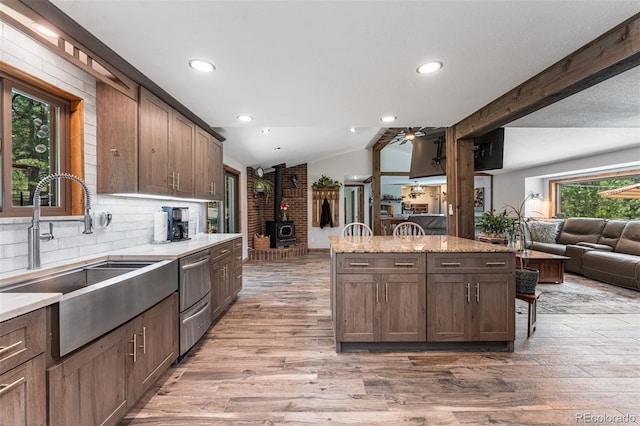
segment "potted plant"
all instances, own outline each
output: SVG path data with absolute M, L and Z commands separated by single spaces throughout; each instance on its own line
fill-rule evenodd
M 529 197 L 527 197 L 519 206 L 507 206 L 509 211 L 509 215 L 513 222 L 513 225 L 509 232 L 509 236 L 510 244 L 520 252 L 516 257 L 518 261 L 515 273 L 516 289 L 517 293 L 535 294 L 535 290 L 538 282 L 539 272 L 537 269 L 527 267 L 527 241 L 529 234 L 529 230 L 528 221 L 525 215 L 525 204 Z
M 312 187 L 318 189 L 316 188 L 331 187 L 339 187 L 343 184 L 341 182 L 337 180 L 333 180 L 333 179 L 325 175 L 321 175 L 321 177 L 316 181 L 312 184 Z
M 478 218 L 477 223 L 480 228 L 480 234 L 490 238 L 502 238 L 506 240 L 507 233 L 514 227 L 514 220 L 508 216 L 507 210 L 505 209 L 500 213 L 496 213 L 492 210 L 484 213 Z
M 254 179 L 253 184 L 253 190 L 254 194 L 258 195 L 267 194 L 271 193 L 272 189 L 272 187 L 271 183 L 259 177 Z

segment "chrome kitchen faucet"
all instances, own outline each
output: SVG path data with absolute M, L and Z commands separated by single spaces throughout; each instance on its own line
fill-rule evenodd
M 92 234 L 92 228 L 90 213 L 90 194 L 85 182 L 78 177 L 74 175 L 66 173 L 60 173 L 56 174 L 51 174 L 42 179 L 36 186 L 33 199 L 33 213 L 31 225 L 28 229 L 28 269 L 36 269 L 41 267 L 40 250 L 40 240 L 49 241 L 53 238 L 53 224 L 50 222 L 60 222 L 75 221 L 84 222 L 84 229 L 83 234 Z M 85 199 L 85 211 L 84 218 L 80 219 L 55 219 L 47 220 L 50 224 L 50 232 L 40 235 L 40 217 L 41 209 L 40 194 L 43 186 L 56 179 L 68 179 L 79 183 L 83 188 Z

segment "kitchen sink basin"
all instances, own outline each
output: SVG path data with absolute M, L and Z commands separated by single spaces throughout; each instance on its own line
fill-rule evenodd
M 52 356 L 64 356 L 132 319 L 178 290 L 178 260 L 147 261 L 127 260 L 111 260 L 74 268 L 23 282 L 2 289 L 3 292 L 36 293 L 63 293 L 62 301 L 50 308 L 53 337 Z

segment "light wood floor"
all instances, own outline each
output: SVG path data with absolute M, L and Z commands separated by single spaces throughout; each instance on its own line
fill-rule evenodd
M 201 424 L 299 425 L 350 424 L 374 425 L 537 424 L 637 424 L 640 420 L 640 313 L 618 314 L 539 314 L 537 331 L 528 340 L 526 336 L 526 313 L 517 316 L 517 337 L 514 353 L 489 352 L 335 353 L 329 306 L 329 254 L 315 253 L 305 257 L 288 261 L 245 264 L 244 288 L 236 302 L 180 364 L 172 367 L 127 415 L 122 424 L 196 425 Z

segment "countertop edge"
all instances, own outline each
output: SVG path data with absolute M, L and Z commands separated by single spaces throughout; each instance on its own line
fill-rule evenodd
M 14 318 L 59 302 L 62 298 L 62 293 L 0 293 L 0 322 L 8 321 Z

